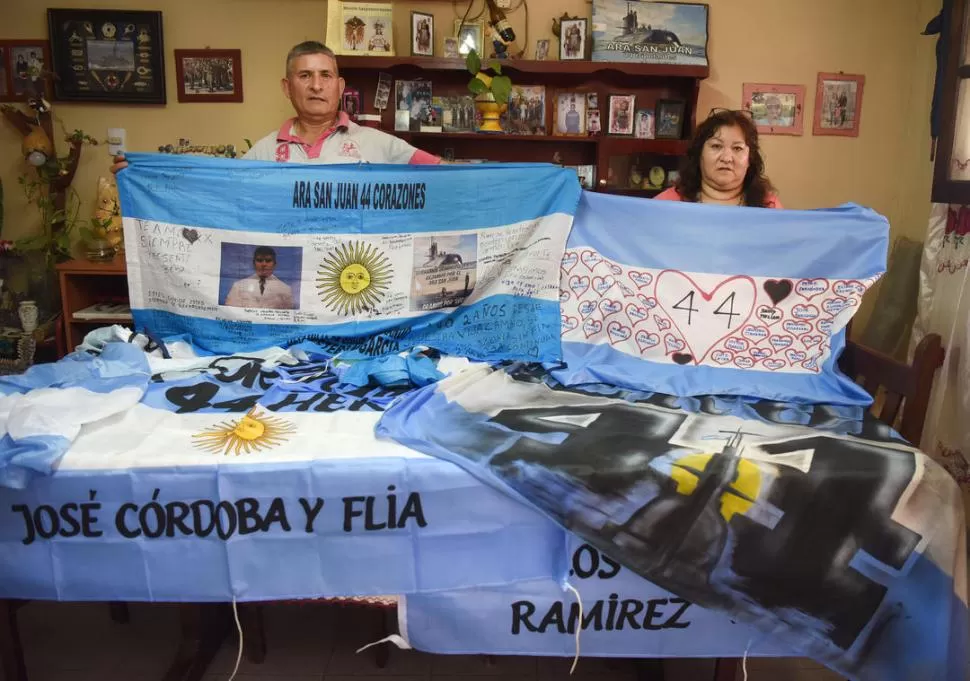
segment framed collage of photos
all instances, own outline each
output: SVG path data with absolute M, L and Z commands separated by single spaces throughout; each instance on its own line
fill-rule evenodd
M 164 52 L 161 11 L 48 9 L 48 19 L 55 99 L 62 101 L 110 102 L 132 104 L 164 104 L 166 100 Z
M 174 49 L 178 97 L 178 101 L 183 103 L 198 102 L 243 102 L 243 95 L 241 56 L 241 49 L 204 49 L 200 50 Z
M 31 81 L 44 84 L 45 93 L 49 80 L 41 76 L 50 69 L 50 57 L 48 40 L 2 40 L 0 44 L 0 102 L 26 101 Z

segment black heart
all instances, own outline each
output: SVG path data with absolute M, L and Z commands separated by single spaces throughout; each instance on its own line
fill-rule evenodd
M 767 280 L 763 285 L 764 290 L 769 296 L 775 305 L 779 303 L 789 296 L 793 288 L 793 283 L 789 280 Z
M 199 237 L 197 230 L 193 229 L 183 228 L 182 233 L 183 237 L 190 242 L 190 244 L 195 242 Z
M 673 353 L 672 358 L 677 364 L 682 365 L 687 364 L 693 360 L 692 354 L 680 353 Z

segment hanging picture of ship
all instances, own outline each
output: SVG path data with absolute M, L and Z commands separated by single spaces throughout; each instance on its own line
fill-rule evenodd
M 592 33 L 593 44 L 592 61 L 656 63 L 660 64 L 704 66 L 708 64 L 707 53 L 709 6 L 705 4 L 661 2 L 642 0 L 593 0 Z

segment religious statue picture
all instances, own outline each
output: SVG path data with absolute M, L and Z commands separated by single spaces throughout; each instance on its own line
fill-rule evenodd
M 157 11 L 56 9 L 48 9 L 48 22 L 54 77 L 54 95 L 57 100 L 123 103 L 162 104 L 166 102 L 164 47 L 162 37 L 162 13 Z
M 241 60 L 241 49 L 203 49 L 201 50 L 174 50 L 179 102 L 243 102 L 243 94 Z
M 389 3 L 355 2 L 343 2 L 339 0 L 331 0 L 328 4 L 326 43 L 338 54 L 365 56 L 394 56 L 393 31 L 393 6 Z
M 813 131 L 813 135 L 858 137 L 859 127 L 861 117 L 862 99 L 865 76 L 836 73 L 818 73 Z
M 586 56 L 587 19 L 563 19 L 560 24 L 560 60 L 583 60 Z
M 742 106 L 749 112 L 760 134 L 803 135 L 803 120 L 805 87 L 801 85 L 787 85 L 752 83 L 745 83 L 743 87 Z
M 635 95 L 611 95 L 609 98 L 609 120 L 608 134 L 613 135 L 633 135 L 635 122 Z
M 433 56 L 434 15 L 412 10 L 411 15 L 411 56 Z
M 555 107 L 553 129 L 553 134 L 559 136 L 585 136 L 587 132 L 586 99 L 585 93 L 573 91 L 558 92 L 554 103 Z
M 708 62 L 707 52 L 709 8 L 707 4 L 635 0 L 593 0 L 592 17 L 592 61 L 653 63 L 657 64 L 706 66 Z

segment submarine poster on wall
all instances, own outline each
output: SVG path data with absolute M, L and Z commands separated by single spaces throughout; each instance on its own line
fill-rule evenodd
M 592 29 L 592 61 L 634 62 L 689 66 L 708 66 L 707 50 L 709 5 L 700 3 L 650 2 L 644 0 L 593 0 Z

